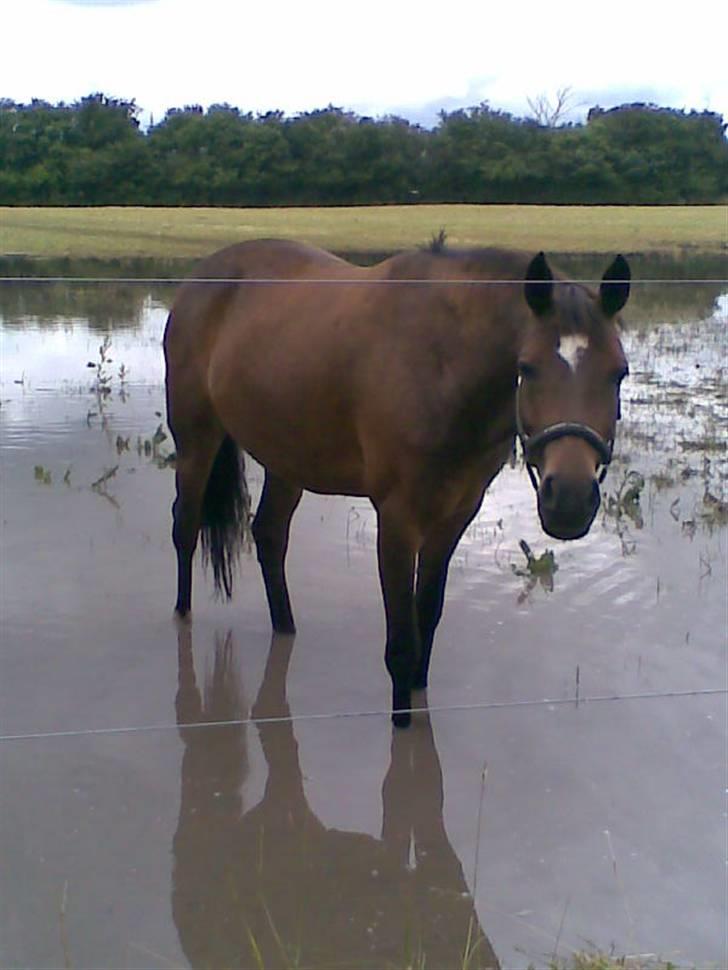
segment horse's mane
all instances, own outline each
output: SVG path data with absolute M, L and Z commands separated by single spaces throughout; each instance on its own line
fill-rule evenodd
M 389 277 L 393 279 L 418 279 L 441 278 L 499 280 L 519 282 L 524 279 L 529 264 L 535 254 L 524 251 L 497 247 L 452 248 L 446 244 L 446 235 L 442 229 L 425 247 L 401 253 L 386 261 Z M 593 288 L 583 283 L 573 281 L 550 262 L 554 278 L 554 300 L 561 311 L 558 315 L 561 333 L 575 333 L 594 334 L 603 328 L 603 316 L 596 311 L 597 295 Z
M 436 237 L 427 247 L 403 252 L 385 261 L 391 278 L 426 278 L 447 276 L 451 271 L 453 278 L 522 280 L 533 254 L 495 247 L 471 248 L 453 248 L 446 246 Z

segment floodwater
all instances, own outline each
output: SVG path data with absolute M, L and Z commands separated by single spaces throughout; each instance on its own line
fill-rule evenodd
M 528 967 L 591 946 L 624 954 L 657 954 L 688 966 L 726 966 L 727 694 L 726 326 L 728 283 L 635 284 L 625 340 L 632 371 L 623 392 L 623 418 L 598 520 L 585 540 L 560 544 L 540 533 L 530 486 L 522 468 L 505 469 L 456 553 L 432 663 L 431 686 L 410 731 L 393 733 L 388 715 L 389 683 L 382 660 L 384 623 L 376 572 L 374 514 L 361 499 L 306 496 L 294 520 L 288 570 L 299 635 L 273 641 L 255 556 L 244 558 L 232 604 L 214 601 L 209 578 L 197 569 L 194 623 L 178 628 L 173 621 L 174 565 L 169 535 L 173 480 L 164 421 L 160 339 L 173 286 L 147 283 L 0 283 L 2 599 L 0 655 L 0 967 L 419 968 Z M 261 470 L 248 463 L 253 499 L 261 487 Z M 541 564 L 529 567 L 520 540 Z M 110 393 L 92 392 L 99 379 Z

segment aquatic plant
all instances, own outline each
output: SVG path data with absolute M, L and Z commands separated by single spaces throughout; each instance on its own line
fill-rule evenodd
M 112 377 L 109 371 L 109 366 L 114 360 L 109 356 L 109 352 L 111 345 L 111 339 L 107 333 L 99 347 L 99 357 L 98 361 L 88 361 L 87 367 L 95 371 L 95 381 L 91 388 L 101 399 L 111 393 L 111 386 Z
M 613 954 L 607 954 L 595 951 L 577 951 L 568 958 L 564 959 L 553 958 L 548 964 L 548 970 L 677 970 L 677 965 L 669 961 L 665 961 L 654 954 L 647 954 L 627 955 L 618 957 Z
M 545 550 L 539 557 L 535 557 L 526 541 L 522 538 L 518 543 L 526 559 L 526 570 L 520 570 L 514 564 L 512 567 L 515 574 L 520 576 L 551 577 L 558 569 L 553 551 L 549 549 Z
M 558 568 L 553 551 L 547 548 L 539 557 L 534 555 L 529 545 L 524 539 L 519 539 L 519 546 L 526 559 L 526 567 L 522 568 L 511 562 L 511 569 L 515 575 L 527 579 L 524 588 L 519 595 L 517 601 L 519 605 L 523 603 L 538 584 L 547 592 L 552 592 L 554 587 L 554 575 Z
M 613 521 L 614 530 L 620 541 L 622 556 L 634 555 L 637 545 L 636 540 L 631 536 L 630 525 L 639 530 L 644 527 L 644 519 L 641 506 L 642 493 L 645 486 L 644 476 L 638 471 L 634 469 L 626 469 L 616 492 L 605 495 L 604 508 L 604 519 Z
M 116 498 L 108 492 L 107 487 L 108 482 L 115 476 L 119 468 L 118 464 L 105 470 L 100 477 L 91 484 L 91 489 L 109 501 L 114 507 L 118 508 L 119 504 Z

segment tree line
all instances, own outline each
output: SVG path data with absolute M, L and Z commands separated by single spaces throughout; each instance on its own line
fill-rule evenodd
M 70 104 L 34 100 L 28 105 L 0 98 L 0 205 L 119 205 L 230 206 L 337 205 L 404 203 L 686 204 L 719 202 L 728 197 L 728 147 L 722 115 L 711 112 L 681 111 L 648 104 L 631 104 L 608 110 L 592 108 L 583 124 L 548 125 L 481 105 L 440 114 L 439 123 L 431 130 L 398 117 L 367 118 L 332 106 L 290 117 L 278 111 L 255 115 L 226 104 L 170 109 L 160 122 L 141 128 L 137 103 L 94 94 Z

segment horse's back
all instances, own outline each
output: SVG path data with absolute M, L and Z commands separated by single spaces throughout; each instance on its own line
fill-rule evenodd
M 312 246 L 287 240 L 266 239 L 240 242 L 215 252 L 198 263 L 191 278 L 180 287 L 173 304 L 165 340 L 166 345 L 184 338 L 184 329 L 193 328 L 197 332 L 216 325 L 231 302 L 261 294 L 262 288 L 276 280 L 314 279 L 328 277 L 339 278 L 356 272 L 356 268 L 337 256 Z
M 193 275 L 181 288 L 177 302 L 182 301 L 193 291 L 201 287 L 214 287 L 217 280 L 221 282 L 260 279 L 293 279 L 325 276 L 330 273 L 336 276 L 355 271 L 355 267 L 340 257 L 314 246 L 290 240 L 278 239 L 261 239 L 240 242 L 221 249 L 200 261 L 195 268 Z
M 173 308 L 165 346 L 180 408 L 197 399 L 247 451 L 281 477 L 311 490 L 378 495 L 396 478 L 428 461 L 427 452 L 441 452 L 444 441 L 452 453 L 452 427 L 473 380 L 471 369 L 495 344 L 485 337 L 489 314 L 477 313 L 477 332 L 469 322 L 473 288 L 446 285 L 451 278 L 477 279 L 477 272 L 460 258 L 444 259 L 422 251 L 403 254 L 364 269 L 314 247 L 286 241 L 265 240 L 234 245 L 200 263 L 196 279 L 184 285 Z M 501 270 L 503 259 L 488 260 Z
M 218 424 L 244 448 L 277 473 L 312 488 L 355 491 L 361 488 L 361 463 L 352 406 L 347 342 L 336 338 L 337 325 L 332 315 L 338 302 L 342 317 L 350 315 L 350 288 L 329 284 L 361 277 L 366 271 L 316 247 L 282 240 L 263 240 L 237 244 L 212 255 L 198 265 L 194 277 L 182 286 L 172 309 L 165 337 L 169 407 L 175 424 L 209 421 Z M 327 469 L 323 476 L 315 471 L 318 466 Z

